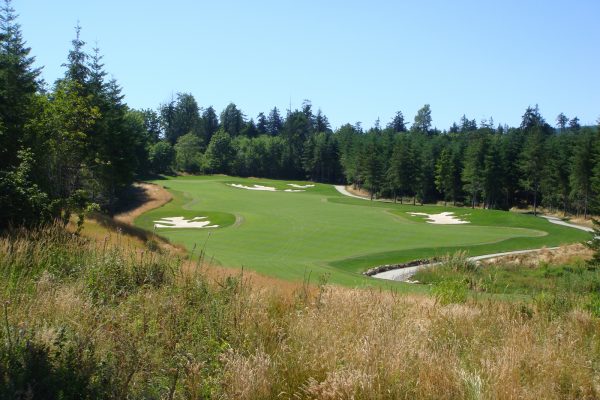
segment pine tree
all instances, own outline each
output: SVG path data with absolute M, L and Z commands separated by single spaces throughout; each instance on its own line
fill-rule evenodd
M 267 120 L 265 116 L 264 113 L 260 112 L 257 117 L 257 129 L 260 135 L 268 133 Z
M 594 137 L 591 132 L 586 131 L 577 137 L 571 162 L 571 170 L 570 179 L 573 197 L 578 201 L 579 207 L 583 209 L 583 216 L 587 220 L 589 209 L 589 202 L 592 192 L 593 166 Z
M 534 215 L 537 215 L 538 197 L 545 167 L 546 158 L 545 137 L 541 126 L 534 125 L 528 128 L 528 133 L 521 156 L 520 165 L 520 169 L 522 174 L 521 183 L 524 188 L 532 192 L 533 196 Z
M 435 176 L 435 184 L 436 188 L 442 195 L 445 206 L 453 187 L 453 179 L 454 177 L 453 172 L 452 155 L 449 148 L 444 148 L 441 153 L 436 163 Z
M 236 106 L 234 103 L 230 103 L 224 110 L 221 114 L 220 118 L 221 122 L 221 126 L 225 132 L 229 133 L 229 135 L 233 137 L 238 136 L 241 132 L 244 126 L 244 117 L 242 113 Z
M 35 137 L 28 138 L 24 133 L 27 122 L 33 117 L 35 104 L 34 99 L 35 94 L 39 87 L 38 78 L 41 70 L 33 66 L 35 58 L 30 56 L 30 48 L 26 47 L 21 31 L 20 25 L 16 22 L 17 16 L 9 0 L 5 0 L 0 10 L 0 122 L 4 125 L 0 139 L 0 171 L 15 166 L 20 163 L 17 157 L 19 149 L 32 146 L 35 141 Z
M 280 116 L 279 111 L 275 106 L 268 115 L 267 122 L 267 131 L 270 135 L 275 136 L 279 135 L 283 127 L 283 122 Z
M 89 95 L 88 84 L 90 76 L 90 71 L 88 65 L 88 61 L 89 55 L 84 50 L 85 43 L 81 38 L 81 27 L 78 23 L 75 28 L 76 36 L 72 41 L 72 47 L 68 54 L 68 62 L 62 66 L 66 67 L 65 79 L 73 81 L 78 83 L 79 90 L 81 90 L 81 95 Z
M 219 128 L 219 121 L 216 114 L 214 107 L 210 106 L 204 110 L 202 114 L 201 120 L 202 130 L 202 135 L 205 143 L 209 143 L 212 136 L 216 133 Z
M 391 129 L 395 132 L 406 132 L 407 130 L 403 115 L 401 111 L 398 111 L 392 120 L 392 121 L 386 126 Z

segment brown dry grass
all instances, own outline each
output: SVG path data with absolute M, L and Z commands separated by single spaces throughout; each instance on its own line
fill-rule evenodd
M 55 272 L 32 276 L 33 289 L 0 299 L 10 301 L 7 311 L 7 328 L 0 332 L 32 332 L 31 340 L 53 349 L 59 337 L 67 335 L 84 355 L 83 346 L 92 346 L 99 367 L 115 398 L 199 398 L 244 399 L 288 398 L 301 399 L 466 399 L 591 399 L 600 397 L 600 319 L 578 307 L 553 313 L 533 302 L 514 303 L 484 299 L 443 306 L 430 297 L 373 290 L 354 290 L 328 286 L 310 287 L 301 284 L 281 291 L 281 283 L 246 272 L 219 276 L 213 266 L 188 264 L 157 287 L 142 285 L 106 304 L 90 298 L 90 277 L 114 262 L 134 267 L 138 256 L 115 258 L 111 251 L 97 253 L 96 247 L 75 238 L 65 244 L 68 254 L 51 244 L 53 240 L 41 234 L 45 241 L 40 245 L 28 243 L 28 238 L 0 240 L 0 266 L 35 265 L 42 261 L 58 272 L 60 266 L 44 250 L 52 247 L 62 258 L 80 251 L 81 256 L 67 262 L 78 267 L 68 279 L 60 279 Z M 173 258 L 166 253 L 155 261 L 166 264 Z
M 578 260 L 586 260 L 591 259 L 592 251 L 582 244 L 577 244 L 562 246 L 556 249 L 544 249 L 538 252 L 527 253 L 525 254 L 510 255 L 483 260 L 480 263 L 491 265 L 500 263 L 503 265 L 522 265 L 534 267 L 544 263 L 557 265 L 564 264 Z

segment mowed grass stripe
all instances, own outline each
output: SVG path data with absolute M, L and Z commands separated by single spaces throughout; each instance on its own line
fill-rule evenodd
M 305 184 L 305 182 L 234 178 L 225 176 L 181 177 L 155 182 L 168 188 L 174 195 L 174 201 L 137 218 L 136 224 L 150 230 L 157 216 L 190 216 L 213 212 L 229 215 L 227 227 L 211 230 L 177 229 L 157 230 L 160 234 L 191 249 L 206 243 L 206 253 L 220 263 L 232 267 L 245 267 L 285 279 L 302 279 L 308 270 L 314 275 L 329 272 L 332 282 L 353 285 L 369 283 L 374 280 L 361 277 L 359 273 L 366 268 L 383 263 L 398 262 L 462 248 L 479 253 L 510 250 L 522 244 L 524 248 L 539 247 L 585 240 L 588 235 L 573 229 L 551 224 L 540 218 L 501 211 L 431 206 L 396 205 L 348 198 L 341 195 L 330 185 L 317 184 L 303 192 L 272 192 L 254 191 L 231 187 L 226 184 L 233 182 L 250 186 L 256 184 L 284 189 L 290 183 Z M 434 225 L 425 223 L 424 218 L 410 216 L 407 212 L 439 213 L 449 210 L 473 222 L 467 225 Z M 238 224 L 230 223 L 236 216 L 244 222 Z

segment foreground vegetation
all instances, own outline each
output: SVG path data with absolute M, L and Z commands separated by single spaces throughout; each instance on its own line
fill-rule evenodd
M 247 399 L 270 398 L 467 398 L 595 398 L 599 396 L 598 369 L 600 362 L 600 320 L 584 306 L 584 297 L 561 308 L 526 299 L 513 303 L 489 299 L 462 299 L 459 304 L 437 301 L 432 297 L 319 285 L 284 284 L 246 273 L 225 274 L 168 254 L 155 253 L 135 247 L 127 249 L 115 247 L 108 241 L 97 243 L 54 227 L 4 236 L 0 241 L 1 300 L 4 306 L 0 334 L 0 398 L 224 398 Z

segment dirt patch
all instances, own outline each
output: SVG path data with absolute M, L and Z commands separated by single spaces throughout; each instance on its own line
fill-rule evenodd
M 356 196 L 367 198 L 370 198 L 370 194 L 368 191 L 358 188 L 359 187 L 356 188 L 352 185 L 347 185 L 345 188 L 348 192 Z

